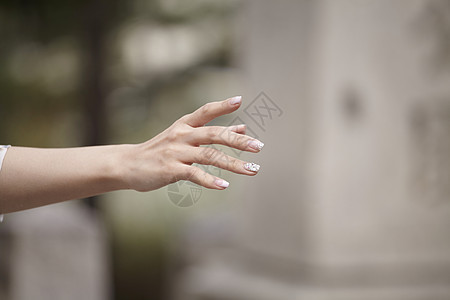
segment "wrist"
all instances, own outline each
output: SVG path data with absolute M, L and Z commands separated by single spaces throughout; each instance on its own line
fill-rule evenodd
M 114 145 L 114 150 L 111 151 L 112 156 L 108 163 L 110 171 L 109 179 L 113 187 L 113 190 L 118 190 L 131 189 L 130 184 L 130 166 L 132 163 L 132 159 L 135 145 L 130 144 Z

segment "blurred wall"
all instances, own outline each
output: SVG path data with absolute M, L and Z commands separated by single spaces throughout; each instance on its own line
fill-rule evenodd
M 100 206 L 109 232 L 84 208 L 72 202 L 7 216 L 0 232 L 0 298 L 15 299 L 69 297 L 138 299 L 215 299 L 449 299 L 449 172 L 449 57 L 450 7 L 447 0 L 269 1 L 174 0 L 59 2 L 43 0 L 4 3 L 0 11 L 0 90 L 1 143 L 49 147 L 71 146 L 106 141 L 119 143 L 142 142 L 169 126 L 174 120 L 208 101 L 239 94 L 245 96 L 241 110 L 213 124 L 248 123 L 249 133 L 267 144 L 258 156 L 227 150 L 231 154 L 263 165 L 259 176 L 249 178 L 224 172 L 220 174 L 232 184 L 223 192 L 201 190 L 201 198 L 191 207 L 181 208 L 172 202 L 168 187 L 151 193 L 117 192 L 105 196 Z M 99 100 L 100 114 L 90 101 Z M 90 68 L 98 68 L 93 79 L 90 75 Z
M 450 114 L 450 80 L 448 36 L 450 9 L 449 1 L 321 1 L 247 1 L 242 16 L 243 46 L 239 59 L 247 75 L 248 95 L 245 99 L 243 117 L 267 145 L 255 159 L 263 165 L 257 178 L 234 180 L 240 188 L 228 193 L 229 209 L 217 233 L 204 234 L 194 225 L 185 243 L 191 247 L 186 269 L 179 277 L 177 299 L 450 299 L 450 212 L 448 183 L 450 179 Z M 257 96 L 262 90 L 275 105 L 268 109 Z M 216 228 L 215 217 L 202 226 Z M 219 242 L 224 231 L 228 231 L 228 243 Z M 264 115 L 252 115 L 255 104 Z

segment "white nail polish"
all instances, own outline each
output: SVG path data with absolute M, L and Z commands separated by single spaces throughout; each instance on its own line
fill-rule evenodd
M 217 179 L 216 181 L 215 179 L 215 184 L 220 187 L 227 188 L 229 186 L 229 182 L 226 181 L 221 179 Z
M 253 140 L 249 142 L 249 147 L 250 147 L 256 150 L 260 150 L 264 147 L 264 143 L 261 142 L 257 140 Z
M 232 105 L 236 105 L 240 103 L 241 103 L 242 99 L 242 96 L 236 96 L 232 98 L 229 101 L 230 104 Z
M 249 171 L 256 172 L 258 172 L 260 168 L 260 165 L 253 163 L 245 163 L 244 166 L 245 169 Z

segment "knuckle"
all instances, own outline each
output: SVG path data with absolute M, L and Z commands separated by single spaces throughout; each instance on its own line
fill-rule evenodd
M 233 159 L 229 156 L 222 152 L 220 158 L 220 164 L 223 168 L 228 169 L 233 166 Z
M 182 126 L 178 128 L 177 132 L 177 136 L 180 138 L 184 138 L 190 135 L 191 134 L 191 130 L 186 126 Z
M 197 178 L 199 174 L 199 169 L 195 167 L 191 167 L 189 168 L 188 168 L 185 175 L 185 179 L 189 180 L 189 179 L 193 178 Z
M 241 161 L 237 160 L 238 159 L 233 159 L 232 164 L 233 170 L 238 171 L 240 171 L 242 169 L 242 165 Z
M 186 126 L 174 126 L 168 133 L 168 140 L 172 142 L 177 141 L 184 138 L 190 134 L 190 131 L 188 127 Z
M 170 142 L 174 142 L 176 139 L 176 127 L 172 127 L 174 128 L 170 128 L 167 132 L 166 139 Z
M 164 150 L 164 155 L 165 159 L 175 157 L 177 153 L 177 149 L 173 144 L 169 144 Z
M 234 140 L 237 145 L 242 145 L 246 142 L 247 138 L 247 137 L 242 135 L 236 134 L 232 135 L 234 136 Z
M 208 129 L 207 134 L 207 135 L 210 140 L 212 140 L 216 137 L 218 132 L 217 128 L 212 127 Z
M 180 123 L 185 123 L 192 117 L 192 113 L 188 113 L 190 114 L 187 114 L 183 116 L 175 122 Z
M 233 147 L 240 147 L 243 140 L 243 137 L 240 135 L 232 131 L 228 130 L 228 131 L 222 133 L 221 138 L 228 143 L 226 144 Z
M 221 161 L 222 168 L 227 170 L 232 171 L 236 170 L 237 163 L 236 165 L 235 159 L 225 154 Z
M 222 139 L 227 142 L 227 144 L 231 146 L 235 146 L 236 142 L 236 140 L 238 137 L 238 136 L 235 132 L 229 131 L 224 131 L 221 136 Z
M 212 105 L 212 103 L 206 103 L 208 104 L 203 105 L 201 109 L 201 113 L 203 114 L 207 114 L 211 111 Z
M 214 159 L 217 155 L 217 151 L 215 149 L 208 147 L 204 147 L 203 146 L 204 150 L 202 150 L 202 154 L 204 159 L 208 162 L 213 161 Z
M 236 139 L 236 146 L 242 149 L 245 149 L 247 146 L 250 139 L 248 137 L 244 136 L 238 136 Z

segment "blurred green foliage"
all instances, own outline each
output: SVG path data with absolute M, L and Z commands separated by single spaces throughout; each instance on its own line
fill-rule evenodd
M 0 144 L 24 145 L 38 147 L 64 147 L 113 142 L 127 143 L 143 141 L 158 133 L 177 118 L 201 105 L 204 101 L 230 95 L 235 86 L 229 73 L 233 51 L 232 33 L 234 29 L 233 16 L 240 5 L 238 1 L 200 0 L 191 1 L 173 0 L 81 0 L 77 1 L 35 0 L 3 0 L 0 4 L 0 104 Z M 167 276 L 169 248 L 186 212 L 168 204 L 163 190 L 147 195 L 128 193 L 114 193 L 104 198 L 101 205 L 110 231 L 113 268 L 114 296 L 118 299 L 163 299 L 170 288 Z

